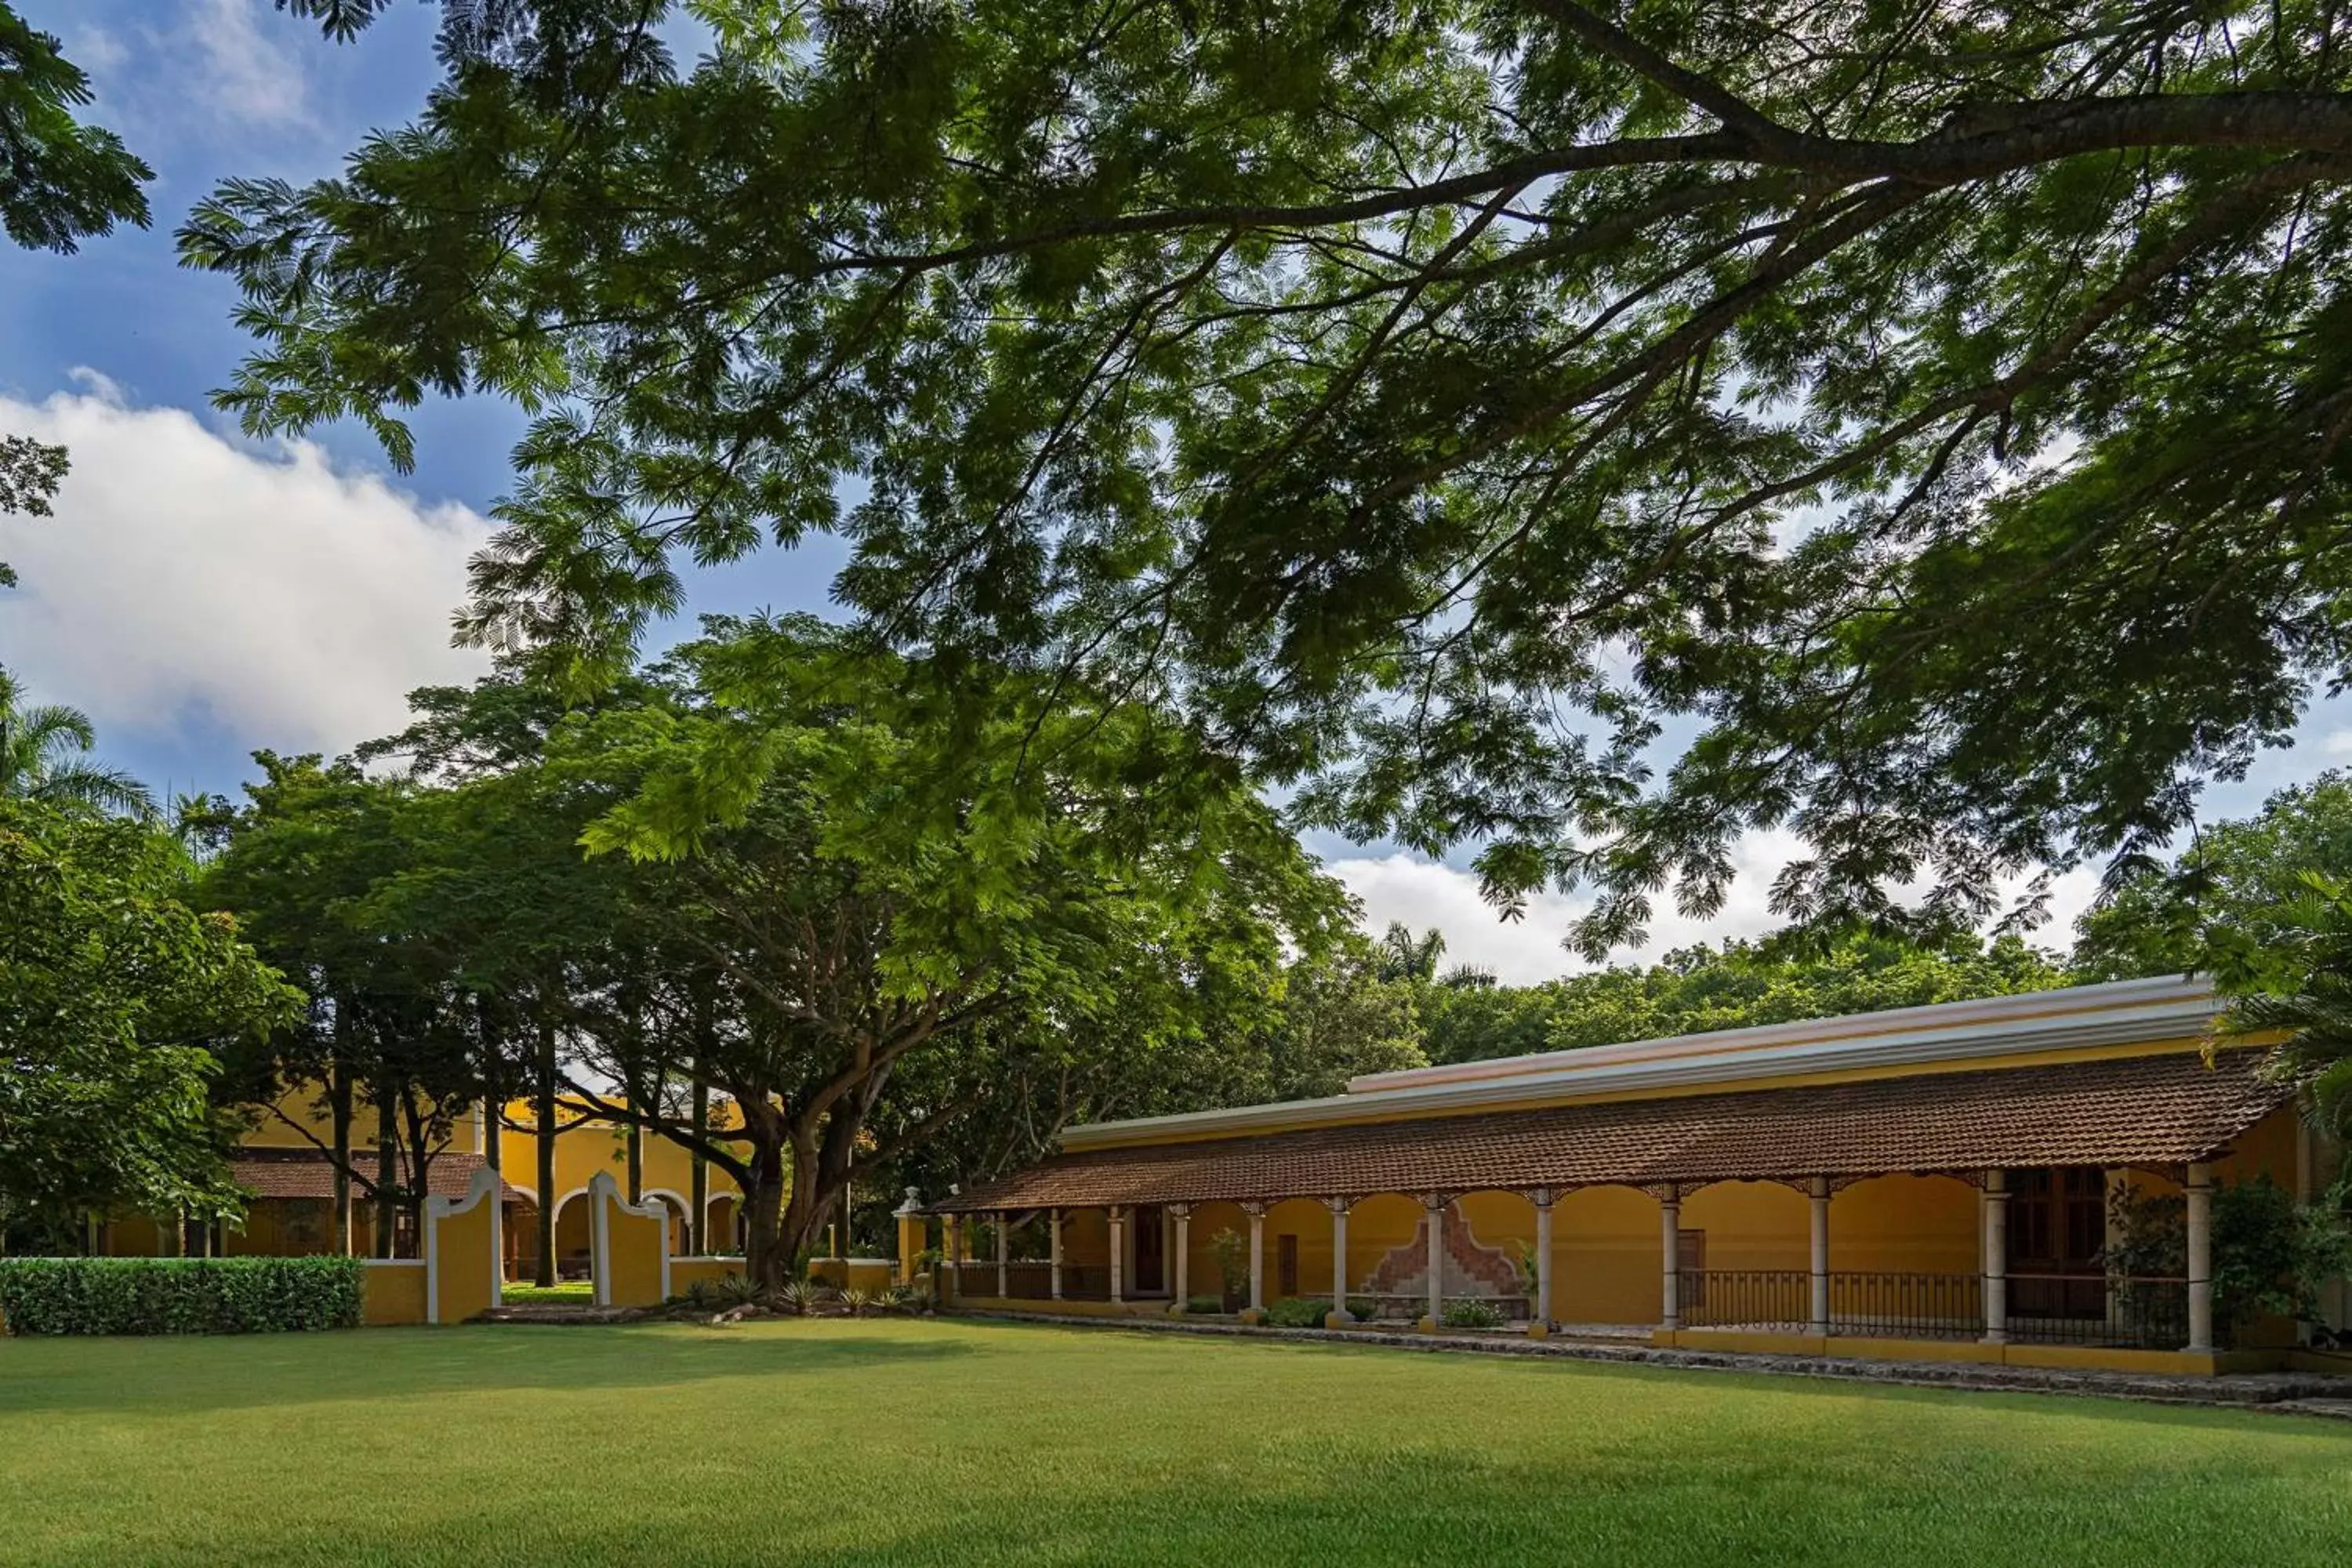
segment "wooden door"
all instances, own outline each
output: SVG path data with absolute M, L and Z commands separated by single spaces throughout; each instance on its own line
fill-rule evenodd
M 1133 1238 L 1134 1269 L 1133 1290 L 1139 1294 L 1155 1294 L 1167 1290 L 1163 1210 L 1158 1205 L 1139 1205 L 1132 1211 L 1131 1234 Z

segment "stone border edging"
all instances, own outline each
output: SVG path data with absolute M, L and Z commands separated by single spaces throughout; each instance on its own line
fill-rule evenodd
M 1270 1329 L 1215 1322 L 999 1312 L 964 1312 L 941 1315 L 972 1321 L 1371 1346 L 1424 1352 L 1449 1352 L 1810 1377 L 1861 1383 L 1969 1391 L 2076 1394 L 2212 1408 L 2286 1409 L 2301 1414 L 2352 1415 L 2352 1378 L 2321 1374 L 2271 1373 L 2187 1377 L 2099 1371 L 1988 1366 L 1981 1363 L 1865 1360 L 1855 1358 L 1690 1350 L 1589 1341 L 1433 1334 L 1379 1330 Z M 2346 1411 L 2310 1408 L 2311 1403 L 2347 1402 Z

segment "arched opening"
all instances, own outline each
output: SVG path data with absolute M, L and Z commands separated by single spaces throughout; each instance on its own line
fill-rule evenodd
M 741 1230 L 740 1198 L 733 1193 L 712 1194 L 707 1202 L 704 1245 L 706 1249 L 710 1254 L 740 1254 L 744 1249 Z
M 561 1279 L 587 1279 L 591 1271 L 591 1215 L 585 1187 L 565 1195 L 558 1204 L 554 1222 L 555 1274 Z
M 689 1249 L 688 1205 L 686 1197 L 675 1192 L 657 1188 L 646 1190 L 644 1196 L 647 1202 L 658 1201 L 668 1217 L 667 1242 L 670 1256 L 674 1258 L 686 1255 Z

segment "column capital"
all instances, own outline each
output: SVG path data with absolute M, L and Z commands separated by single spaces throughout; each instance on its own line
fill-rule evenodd
M 1188 1220 L 1191 1215 L 1192 1205 L 1186 1203 L 1175 1203 L 1165 1205 L 1166 1211 L 1172 1217 L 1180 1222 Z
M 1243 1212 L 1254 1219 L 1262 1217 L 1268 1210 L 1271 1205 L 1264 1200 L 1247 1200 L 1239 1202 L 1236 1205 Z
M 1442 1212 L 1452 1205 L 1454 1195 L 1448 1193 L 1433 1192 L 1419 1194 L 1419 1200 L 1424 1208 L 1433 1212 Z
M 1347 1197 L 1326 1197 L 1320 1201 L 1336 1215 L 1344 1216 L 1350 1212 L 1354 1200 Z
M 1546 1210 L 1551 1207 L 1559 1196 L 1554 1188 L 1544 1186 L 1526 1189 L 1524 1196 L 1538 1210 Z

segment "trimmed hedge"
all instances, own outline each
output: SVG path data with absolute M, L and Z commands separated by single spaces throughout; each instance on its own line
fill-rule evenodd
M 136 1335 L 312 1331 L 358 1327 L 362 1321 L 364 1266 L 360 1259 L 336 1257 L 254 1258 L 208 1259 L 73 1258 L 0 1259 L 0 1319 L 8 1333 L 18 1335 Z

